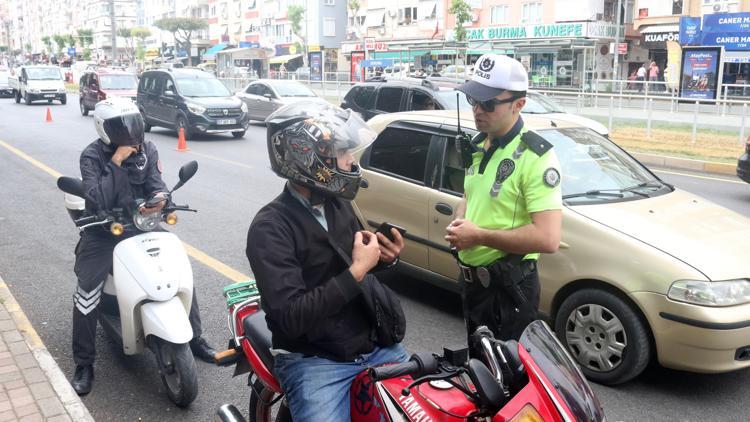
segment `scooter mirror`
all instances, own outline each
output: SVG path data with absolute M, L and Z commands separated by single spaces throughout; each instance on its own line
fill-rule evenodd
M 172 192 L 178 189 L 182 186 L 191 178 L 192 178 L 197 171 L 198 167 L 198 163 L 195 161 L 190 161 L 182 166 L 179 171 L 178 175 L 180 180 L 174 187 L 172 190 Z
M 81 179 L 70 177 L 63 176 L 58 178 L 57 183 L 58 188 L 64 192 L 73 195 L 83 198 L 85 197 L 85 191 L 83 183 Z

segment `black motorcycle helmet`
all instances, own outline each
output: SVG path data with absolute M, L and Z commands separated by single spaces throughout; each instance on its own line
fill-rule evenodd
M 267 146 L 272 169 L 279 176 L 306 187 L 317 193 L 327 196 L 335 196 L 350 200 L 354 199 L 358 190 L 361 178 L 361 169 L 355 163 L 349 172 L 338 166 L 338 157 L 347 152 L 355 153 L 369 146 L 377 136 L 356 113 L 331 105 L 305 101 L 284 106 L 266 118 L 267 130 Z

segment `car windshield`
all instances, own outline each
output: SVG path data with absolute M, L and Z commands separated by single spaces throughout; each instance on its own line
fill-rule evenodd
M 195 78 L 180 78 L 176 79 L 176 85 L 179 93 L 184 96 L 191 97 L 227 97 L 232 95 L 229 91 L 219 80 L 210 78 Z
M 310 89 L 304 85 L 296 83 L 286 83 L 282 84 L 274 84 L 274 89 L 278 92 L 281 97 L 316 97 L 317 95 Z
M 659 180 L 642 165 L 610 141 L 590 129 L 577 127 L 573 128 L 547 129 L 536 131 L 554 146 L 554 150 L 560 162 L 562 173 L 562 195 L 566 203 L 588 203 L 637 198 L 652 196 L 668 186 Z
M 441 100 L 441 104 L 445 106 L 446 109 L 451 110 L 455 110 L 457 101 L 456 98 L 456 94 L 458 94 L 458 109 L 462 111 L 472 112 L 472 107 L 468 102 L 464 93 L 459 91 L 447 90 L 440 90 L 433 94 Z
M 542 94 L 527 92 L 526 103 L 522 111 L 528 114 L 559 113 L 563 113 L 566 111 L 557 104 Z
M 134 75 L 100 75 L 101 89 L 121 90 L 136 90 L 138 82 Z
M 7 72 L 0 72 L 0 83 L 5 84 L 9 83 L 8 82 L 9 73 Z
M 26 71 L 29 80 L 59 80 L 63 79 L 59 69 L 55 68 L 27 68 Z

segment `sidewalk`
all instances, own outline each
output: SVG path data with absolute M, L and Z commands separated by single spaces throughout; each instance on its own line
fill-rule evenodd
M 0 421 L 93 421 L 93 419 L 44 345 L 4 282 L 0 276 Z

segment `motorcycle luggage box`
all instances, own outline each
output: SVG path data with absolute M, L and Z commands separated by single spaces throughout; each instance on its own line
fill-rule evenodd
M 245 336 L 253 347 L 266 367 L 272 372 L 274 359 L 271 353 L 272 341 L 271 343 L 272 334 L 268 328 L 265 317 L 265 312 L 261 310 L 250 315 L 243 320 L 243 327 Z
M 65 192 L 64 197 L 66 210 L 67 210 L 70 216 L 74 221 L 83 217 L 85 209 L 85 201 L 83 198 L 66 193 Z

